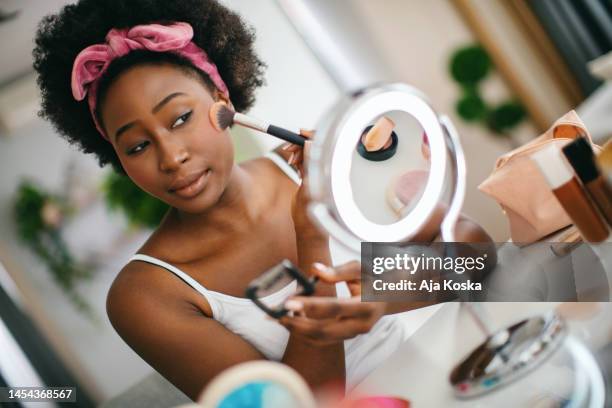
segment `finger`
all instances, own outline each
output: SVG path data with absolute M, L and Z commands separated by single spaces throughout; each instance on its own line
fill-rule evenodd
M 300 129 L 300 135 L 301 135 L 307 138 L 311 138 L 314 136 L 315 132 L 314 130 Z
M 315 297 L 301 297 L 297 296 L 285 302 L 285 307 L 290 310 L 295 306 L 299 304 L 298 310 L 303 312 L 306 317 L 313 319 L 355 318 L 366 319 L 370 317 L 374 312 L 374 305 L 366 302 L 362 302 L 356 298 Z
M 361 264 L 357 261 L 351 261 L 344 264 L 334 267 L 327 266 L 321 263 L 313 263 L 311 270 L 311 273 L 317 276 L 326 283 L 335 283 L 345 281 L 349 282 L 354 281 L 361 281 Z
M 319 320 L 301 317 L 296 317 L 292 318 L 283 318 L 281 322 L 291 333 L 318 345 L 335 343 L 368 332 L 375 323 L 374 319 L 353 319 L 335 320 L 333 319 Z
M 375 322 L 374 320 L 354 319 L 345 319 L 328 323 L 325 328 L 325 335 L 327 339 L 344 340 L 352 338 L 358 335 L 366 333 L 370 331 Z
M 294 163 L 295 166 L 301 167 L 301 166 L 303 162 L 303 150 L 299 150 L 295 152 Z
M 348 281 L 347 283 L 350 293 L 352 297 L 360 297 L 362 292 L 361 287 L 361 281 Z
M 293 152 L 297 151 L 302 150 L 302 147 L 296 144 L 289 143 L 287 147 L 282 149 L 288 152 Z
M 304 167 L 303 150 L 299 150 L 296 154 L 294 159 L 293 164 L 297 169 L 299 177 L 303 179 L 304 177 L 305 171 Z
M 325 336 L 325 326 L 332 322 L 328 321 L 311 319 L 301 316 L 291 317 L 285 316 L 279 319 L 279 323 L 288 329 L 291 333 L 299 336 L 303 338 L 308 338 L 312 340 L 322 340 Z
M 310 141 L 306 141 L 304 144 L 304 149 L 302 150 L 303 154 L 303 161 L 306 161 L 308 158 L 309 157 L 312 144 L 312 142 Z

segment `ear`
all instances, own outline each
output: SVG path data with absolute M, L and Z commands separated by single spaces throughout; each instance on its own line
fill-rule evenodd
M 225 94 L 221 92 L 217 89 L 215 89 L 213 97 L 214 100 L 218 102 L 224 102 L 231 110 L 235 111 L 234 107 L 231 101 Z

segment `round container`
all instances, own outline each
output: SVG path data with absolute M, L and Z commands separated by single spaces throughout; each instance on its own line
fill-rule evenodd
M 391 143 L 388 147 L 384 147 L 378 150 L 374 151 L 368 151 L 363 143 L 363 137 L 360 138 L 357 146 L 357 150 L 360 156 L 367 160 L 374 161 L 384 161 L 389 159 L 395 155 L 397 151 L 398 143 L 398 137 L 394 130 L 391 134 Z M 371 125 L 366 127 L 362 135 L 368 132 L 374 127 Z

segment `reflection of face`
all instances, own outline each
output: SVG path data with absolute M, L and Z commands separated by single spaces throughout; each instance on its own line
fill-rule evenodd
M 171 65 L 144 65 L 132 68 L 122 74 L 110 85 L 101 109 L 102 122 L 121 163 L 127 174 L 140 188 L 177 209 L 192 213 L 201 212 L 216 203 L 227 185 L 233 166 L 233 148 L 228 131 L 219 132 L 213 128 L 208 118 L 208 110 L 215 100 L 200 80 Z M 182 182 L 188 182 L 195 179 L 194 183 L 180 190 L 172 189 Z

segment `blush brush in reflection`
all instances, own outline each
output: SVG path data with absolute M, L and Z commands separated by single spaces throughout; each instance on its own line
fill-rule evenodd
M 384 116 L 379 118 L 373 126 L 362 138 L 362 142 L 368 152 L 377 151 L 390 146 L 392 142 L 392 132 L 396 124 L 389 118 Z
M 357 145 L 357 151 L 361 157 L 367 160 L 376 162 L 388 160 L 394 156 L 397 151 L 398 143 L 398 136 L 393 130 L 395 124 L 390 118 L 383 116 L 377 120 L 375 124 L 368 126 L 364 129 Z
M 253 118 L 243 114 L 235 112 L 228 107 L 224 102 L 216 102 L 211 107 L 209 113 L 209 118 L 214 128 L 220 131 L 224 130 L 233 124 L 235 124 L 252 129 L 263 132 L 297 145 L 304 146 L 306 138 L 296 133 L 280 127 L 273 125 L 261 120 Z

